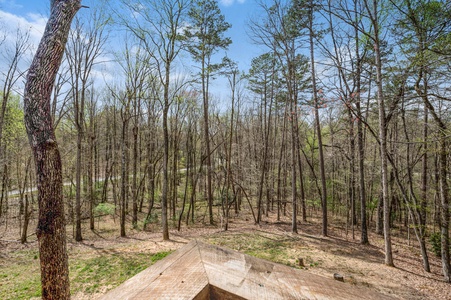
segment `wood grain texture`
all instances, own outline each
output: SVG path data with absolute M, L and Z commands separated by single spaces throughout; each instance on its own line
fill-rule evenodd
M 227 299 L 232 300 L 253 299 L 257 300 L 284 299 L 344 299 L 349 300 L 358 299 L 375 300 L 394 299 L 386 295 L 380 294 L 366 288 L 358 287 L 310 273 L 306 271 L 292 268 L 260 259 L 228 249 L 206 244 L 198 241 L 192 241 L 174 253 L 130 279 L 101 298 L 105 300 L 124 299 L 194 299 L 198 300 L 211 299 Z

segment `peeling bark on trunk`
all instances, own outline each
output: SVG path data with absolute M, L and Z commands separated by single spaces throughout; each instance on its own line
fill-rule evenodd
M 81 0 L 53 0 L 51 4 L 51 13 L 44 34 L 27 75 L 24 97 L 25 123 L 30 143 L 34 156 L 38 192 L 39 214 L 39 220 L 37 232 L 40 254 L 42 294 L 42 299 L 70 299 L 68 265 L 68 259 L 66 249 L 66 240 L 65 219 L 63 197 L 62 168 L 60 155 L 56 141 L 51 115 L 50 104 L 51 95 L 56 75 L 60 65 L 72 19 L 81 6 Z

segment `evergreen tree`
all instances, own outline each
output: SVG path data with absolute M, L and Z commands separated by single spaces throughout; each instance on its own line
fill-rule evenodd
M 225 32 L 232 26 L 225 21 L 225 17 L 222 15 L 216 0 L 199 0 L 194 2 L 189 12 L 188 12 L 190 24 L 186 30 L 185 34 L 188 39 L 187 49 L 195 61 L 200 64 L 201 91 L 203 102 L 204 128 L 204 137 L 205 153 L 207 168 L 207 183 L 206 198 L 209 208 L 209 218 L 210 224 L 214 223 L 212 206 L 213 202 L 212 183 L 212 166 L 210 141 L 209 132 L 209 85 L 213 75 L 221 68 L 221 64 L 214 64 L 211 57 L 221 49 L 227 49 L 232 42 L 230 38 L 224 37 Z

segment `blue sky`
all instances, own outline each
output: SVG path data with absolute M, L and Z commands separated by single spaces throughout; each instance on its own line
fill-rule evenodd
M 219 0 L 219 6 L 227 21 L 233 25 L 226 34 L 233 42 L 225 53 L 233 60 L 238 62 L 240 70 L 244 71 L 248 71 L 250 64 L 252 58 L 258 56 L 262 51 L 258 46 L 252 45 L 246 33 L 246 25 L 250 17 L 255 16 L 257 5 L 255 0 Z M 9 35 L 14 35 L 17 27 L 20 27 L 26 30 L 30 29 L 30 41 L 36 45 L 39 41 L 42 35 L 49 10 L 50 1 L 22 0 L 0 0 L 0 30 L 6 28 Z M 215 86 L 220 90 L 221 97 L 224 97 L 226 87 L 218 87 L 226 83 L 218 81 Z M 96 1 L 93 0 L 86 0 L 81 2 L 88 6 Z M 83 13 L 82 9 L 79 14 Z
M 257 7 L 255 0 L 232 1 L 222 1 L 225 2 L 231 2 L 231 5 L 226 6 L 222 4 L 220 7 L 223 14 L 225 15 L 226 21 L 232 24 L 232 26 L 227 33 L 231 38 L 233 42 L 229 49 L 228 54 L 233 60 L 238 61 L 241 68 L 246 67 L 246 71 L 248 71 L 251 59 L 261 54 L 262 50 L 256 45 L 252 45 L 249 38 L 246 33 L 247 29 L 246 28 L 249 18 L 255 16 Z
M 40 11 L 44 12 L 43 11 L 49 7 L 49 2 L 48 0 L 46 5 L 42 5 L 47 2 L 41 1 L 34 1 L 30 0 L 26 1 L 6 0 L 0 0 L 0 9 L 5 10 L 9 12 L 14 12 L 18 14 L 19 15 L 24 15 L 31 12 L 32 13 L 37 13 Z

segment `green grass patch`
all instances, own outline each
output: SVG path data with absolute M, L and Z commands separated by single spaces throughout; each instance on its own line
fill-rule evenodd
M 135 275 L 159 260 L 167 256 L 171 252 L 161 252 L 151 255 L 145 253 L 123 252 L 102 252 L 93 257 L 90 255 L 79 255 L 69 258 L 71 293 L 74 296 L 78 291 L 87 294 L 92 294 L 105 291 L 105 286 L 109 289 L 114 288 L 129 278 Z M 36 251 L 25 251 L 23 252 L 15 253 L 13 258 L 10 259 L 8 264 L 2 267 L 0 271 L 0 299 L 9 300 L 13 300 L 28 299 L 41 296 L 40 271 L 39 260 L 34 258 L 37 256 Z
M 21 299 L 29 299 L 32 297 L 41 297 L 40 278 L 40 268 L 37 251 L 31 250 L 22 250 L 10 254 L 9 256 L 2 265 L 0 269 L 0 299 L 10 300 Z
M 111 288 L 117 286 L 129 278 L 132 277 L 157 261 L 167 256 L 170 252 L 160 252 L 150 256 L 144 253 L 121 253 L 102 253 L 98 256 L 87 259 L 70 260 L 71 292 L 73 294 L 80 291 L 84 293 L 91 294 L 101 292 L 103 287 L 107 286 Z
M 209 237 L 206 241 L 220 246 L 224 246 L 256 257 L 290 266 L 296 266 L 295 262 L 297 258 L 293 256 L 292 252 L 290 252 L 294 245 L 294 240 L 286 237 L 281 238 L 276 236 L 267 236 L 267 234 L 240 234 L 238 235 L 216 235 Z

